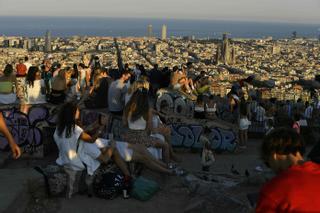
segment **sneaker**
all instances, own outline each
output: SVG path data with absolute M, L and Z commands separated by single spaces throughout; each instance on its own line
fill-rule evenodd
M 168 163 L 168 168 L 171 169 L 175 169 L 177 167 L 176 164 L 172 163 Z
M 259 172 L 263 172 L 263 170 L 261 166 L 257 166 L 256 168 L 255 166 L 255 170 Z
M 174 171 L 175 175 L 180 176 L 184 176 L 186 173 L 187 172 L 180 168 L 176 168 L 172 171 Z

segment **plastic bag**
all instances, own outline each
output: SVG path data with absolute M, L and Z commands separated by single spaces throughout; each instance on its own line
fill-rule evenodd
M 159 184 L 154 181 L 144 178 L 140 176 L 134 181 L 132 190 L 131 195 L 133 197 L 137 199 L 142 201 L 146 201 L 152 198 L 152 196 L 160 189 Z

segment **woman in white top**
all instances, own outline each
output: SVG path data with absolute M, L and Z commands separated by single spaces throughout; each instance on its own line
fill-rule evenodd
M 20 107 L 20 111 L 26 113 L 27 115 L 30 105 L 47 103 L 46 102 L 46 94 L 45 84 L 43 79 L 41 79 L 41 75 L 38 67 L 34 66 L 31 66 L 27 74 L 26 78 L 26 82 L 24 91 L 24 95 L 22 99 L 20 99 L 21 106 Z
M 246 101 L 242 98 L 240 106 L 240 111 L 239 128 L 239 137 L 240 139 L 239 144 L 239 148 L 246 148 L 246 146 L 248 139 L 248 131 L 250 124 L 251 126 L 251 121 L 248 120 L 248 117 Z
M 160 160 L 158 160 L 160 156 L 153 156 L 155 149 L 151 147 L 147 149 L 146 147 L 140 144 L 131 144 L 126 142 L 120 141 L 116 141 L 114 145 L 119 152 L 123 160 L 127 162 L 131 162 L 131 161 L 140 163 L 144 165 L 148 168 L 154 171 L 159 172 L 166 174 L 173 174 L 172 171 L 167 168 L 167 165 Z M 93 134 L 100 128 L 106 130 L 108 122 L 108 117 L 100 114 L 98 120 L 91 124 L 86 128 L 86 132 Z M 109 140 L 102 138 L 98 138 L 95 143 L 99 148 L 107 147 L 113 143 Z
M 138 79 L 140 80 L 135 81 L 129 88 L 126 94 L 125 95 L 125 104 L 127 104 L 131 98 L 133 94 L 134 93 L 140 88 L 144 88 L 148 90 L 150 85 L 148 81 L 142 79 Z
M 73 103 L 66 103 L 61 109 L 59 113 L 57 126 L 54 134 L 54 138 L 59 150 L 59 155 L 56 161 L 57 165 L 63 166 L 69 178 L 68 189 L 68 198 L 74 193 L 73 187 L 75 180 L 76 172 L 84 170 L 87 165 L 87 173 L 92 176 L 97 168 L 100 166 L 100 162 L 104 163 L 108 163 L 111 157 L 119 167 L 126 177 L 131 176 L 124 162 L 117 151 L 114 147 L 108 147 L 99 151 L 94 143 L 101 131 L 99 131 L 92 137 L 85 132 L 76 123 L 80 116 L 79 108 Z M 92 146 L 85 146 L 84 143 L 91 143 Z
M 31 66 L 26 77 L 26 84 L 25 103 L 28 104 L 41 104 L 46 103 L 45 86 L 44 81 L 45 80 L 41 79 L 41 75 L 38 67 L 34 66 Z
M 148 147 L 162 148 L 162 158 L 165 163 L 170 163 L 170 149 L 169 144 L 165 142 L 158 138 L 150 136 L 150 134 L 158 131 L 152 126 L 153 110 L 149 107 L 148 90 L 140 88 L 133 94 L 130 100 L 125 107 L 123 116 L 123 120 L 124 126 L 129 128 L 123 132 L 122 137 L 123 140 L 129 143 L 136 144 L 142 144 Z

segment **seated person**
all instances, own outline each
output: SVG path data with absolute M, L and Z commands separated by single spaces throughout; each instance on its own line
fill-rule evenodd
M 53 79 L 51 92 L 50 95 L 49 102 L 53 104 L 59 104 L 64 103 L 65 99 L 65 93 L 67 90 L 67 85 L 66 70 L 61 70 L 55 78 Z
M 14 89 L 16 79 L 14 74 L 13 71 L 13 67 L 11 64 L 7 64 L 3 72 L 3 76 L 0 77 L 0 103 L 3 104 L 11 104 L 16 102 L 16 95 Z
M 304 161 L 303 155 L 305 150 L 303 141 L 300 135 L 292 128 L 279 128 L 273 130 L 265 137 L 261 148 L 262 158 L 265 162 L 273 171 L 277 173 L 277 176 L 270 180 L 262 187 L 256 209 L 257 213 L 264 212 L 319 212 L 320 206 L 320 198 L 316 195 L 320 190 L 320 165 L 309 161 Z
M 141 163 L 150 169 L 154 171 L 159 172 L 166 174 L 172 174 L 172 172 L 167 168 L 166 164 L 161 161 L 155 157 L 152 153 L 154 153 L 152 148 L 146 148 L 145 146 L 136 144 L 131 144 L 126 142 L 116 141 L 115 146 L 123 160 L 127 162 L 136 162 Z M 99 128 L 105 130 L 102 132 L 106 132 L 107 127 L 106 126 L 108 122 L 107 116 L 100 115 L 97 121 L 90 125 L 86 128 L 86 132 L 88 132 L 93 135 Z M 100 138 L 95 142 L 98 148 L 108 147 L 113 143 L 109 140 L 106 140 L 106 135 L 102 136 L 104 138 Z
M 149 104 L 148 90 L 140 88 L 133 95 L 130 100 L 125 107 L 123 117 L 123 122 L 125 129 L 123 129 L 122 139 L 129 143 L 136 144 L 140 144 L 149 147 L 162 148 L 162 158 L 164 162 L 169 163 L 170 161 L 170 157 L 172 149 L 170 148 L 170 144 L 158 138 L 150 136 L 154 132 L 152 118 L 153 120 L 153 111 Z
M 150 86 L 149 82 L 146 80 L 140 79 L 136 81 L 129 87 L 129 88 L 126 94 L 125 95 L 125 104 L 127 104 L 131 98 L 133 94 L 134 93 L 140 88 L 144 88 L 148 90 L 149 90 L 149 86 Z
M 201 119 L 205 119 L 205 109 L 204 96 L 202 95 L 200 95 L 197 97 L 197 101 L 195 105 L 194 114 L 194 118 Z
M 174 68 L 173 66 L 173 71 L 171 75 L 171 77 L 170 84 L 173 89 L 183 91 L 189 93 L 191 93 L 191 90 L 189 86 L 189 83 L 185 74 L 181 69 L 180 71 L 176 65 Z
M 101 132 L 99 129 L 93 137 L 84 132 L 82 128 L 75 123 L 80 117 L 80 112 L 75 103 L 66 103 L 61 109 L 58 115 L 58 120 L 56 129 L 54 134 L 54 138 L 59 150 L 59 156 L 55 163 L 63 167 L 69 178 L 67 193 L 67 197 L 70 198 L 75 191 L 77 190 L 73 188 L 76 177 L 76 173 L 87 168 L 87 172 L 89 176 L 93 176 L 94 172 L 98 169 L 101 163 L 108 163 L 110 158 L 112 158 L 126 177 L 130 176 L 128 169 L 118 153 L 113 147 L 108 147 L 105 149 L 93 151 L 95 147 L 89 146 L 85 146 L 86 143 L 92 143 L 93 146 L 96 139 Z
M 39 104 L 46 103 L 45 86 L 44 80 L 42 79 L 41 78 L 41 74 L 39 68 L 35 66 L 31 66 L 29 69 L 29 70 L 26 77 L 26 87 L 25 100 L 25 104 Z
M 210 95 L 208 101 L 205 105 L 205 115 L 206 113 L 205 117 L 208 119 L 216 119 L 217 117 L 217 101 L 215 99 L 214 95 Z

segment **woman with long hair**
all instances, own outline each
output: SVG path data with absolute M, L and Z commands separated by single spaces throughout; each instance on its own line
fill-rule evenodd
M 140 88 L 144 89 L 149 90 L 150 84 L 149 82 L 145 80 L 140 79 L 136 81 L 129 87 L 129 88 L 125 96 L 125 104 L 127 104 L 134 93 Z
M 112 158 L 126 177 L 130 177 L 130 174 L 124 162 L 115 148 L 111 146 L 104 149 L 99 150 L 95 144 L 93 144 L 101 133 L 100 129 L 92 136 L 86 133 L 77 123 L 80 117 L 80 112 L 75 103 L 70 102 L 63 105 L 58 115 L 58 120 L 56 129 L 54 133 L 54 138 L 59 150 L 59 156 L 56 162 L 59 165 L 64 167 L 64 169 L 68 175 L 68 192 L 67 196 L 70 198 L 75 191 L 73 187 L 76 180 L 76 175 L 78 171 L 83 171 L 86 167 L 88 175 L 92 177 L 94 173 L 99 167 L 101 163 L 108 163 L 111 158 Z M 91 146 L 86 146 L 85 143 L 91 143 Z
M 124 126 L 128 128 L 123 135 L 123 139 L 129 143 L 138 144 L 142 144 L 148 147 L 162 148 L 162 158 L 165 163 L 170 163 L 170 149 L 169 144 L 156 137 L 150 136 L 153 131 L 153 121 L 152 123 L 153 115 L 153 109 L 149 105 L 148 90 L 144 88 L 139 88 L 133 95 L 125 107 L 123 116 L 123 120 Z
M 3 72 L 3 76 L 0 77 L 0 103 L 3 104 L 11 104 L 15 102 L 16 100 L 16 95 L 14 89 L 16 78 L 14 74 L 13 73 L 13 67 L 11 64 L 7 64 L 4 69 Z
M 60 70 L 58 74 L 54 79 L 52 83 L 52 88 L 49 102 L 53 104 L 60 104 L 64 102 L 65 101 L 66 93 L 68 88 L 68 84 L 71 80 L 71 69 L 72 68 L 68 67 L 63 70 Z
M 39 104 L 46 103 L 45 88 L 45 84 L 43 79 L 41 79 L 41 74 L 39 68 L 35 66 L 31 66 L 28 71 L 26 78 L 26 89 L 25 98 L 26 104 Z

